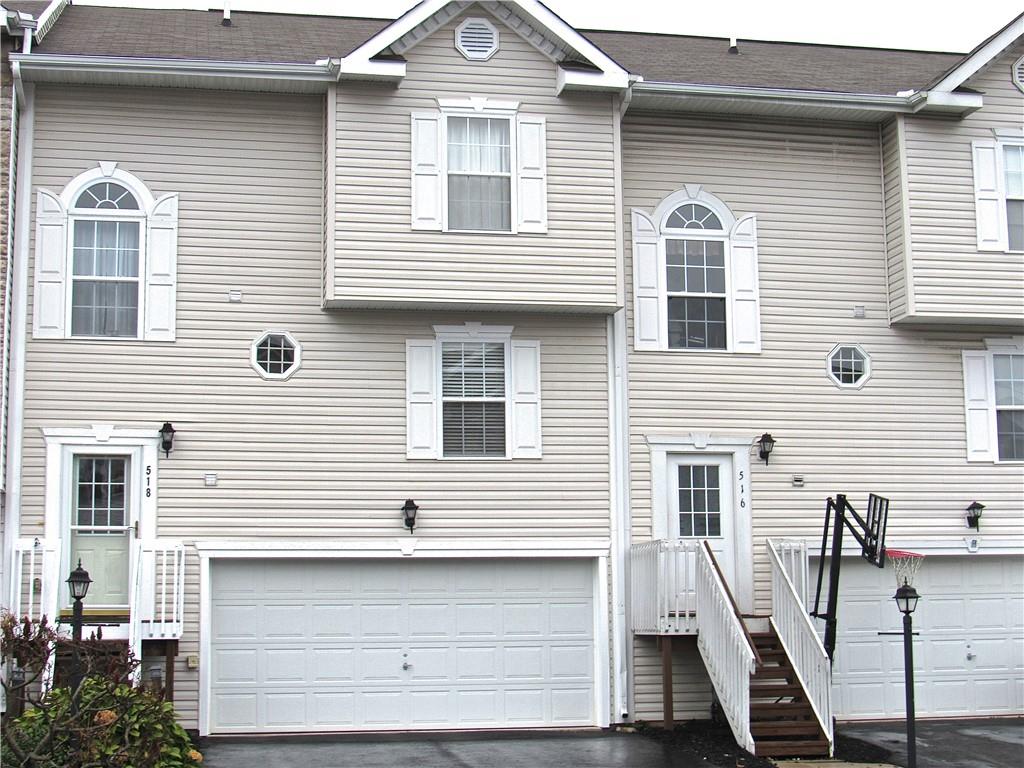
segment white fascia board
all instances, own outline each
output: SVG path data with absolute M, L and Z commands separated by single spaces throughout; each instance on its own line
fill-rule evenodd
M 970 55 L 933 87 L 931 91 L 950 92 L 964 84 L 971 77 L 1001 53 L 1024 33 L 1024 13 L 1009 24 L 999 33 L 977 51 Z
M 635 95 L 648 94 L 685 99 L 694 97 L 752 101 L 794 106 L 820 107 L 825 106 L 838 109 L 869 110 L 885 113 L 900 113 L 911 114 L 924 111 L 966 114 L 978 110 L 982 105 L 983 97 L 979 94 L 961 94 L 912 91 L 908 93 L 890 95 L 886 94 L 865 94 L 753 87 L 641 81 L 631 86 Z
M 557 75 L 556 95 L 560 95 L 565 90 L 614 91 L 621 91 L 627 88 L 630 83 L 629 75 L 616 73 L 568 70 L 558 66 Z
M 607 538 L 530 539 L 518 540 L 466 538 L 462 539 L 407 537 L 370 539 L 361 541 L 328 539 L 320 540 L 197 540 L 194 546 L 202 558 L 326 558 L 398 558 L 414 556 L 421 558 L 544 557 L 602 557 L 608 555 L 611 543 Z
M 46 54 L 11 54 L 11 62 L 19 65 L 22 78 L 31 82 L 33 72 L 51 72 L 149 74 L 243 78 L 283 80 L 304 80 L 330 82 L 334 80 L 330 62 L 306 64 L 302 63 L 273 63 L 183 59 L 177 60 L 149 58 Z
M 425 0 L 341 59 L 341 75 L 355 78 L 361 75 L 373 79 L 382 79 L 379 74 L 387 70 L 386 65 L 391 65 L 396 73 L 401 66 L 401 76 L 404 76 L 404 64 L 392 62 L 373 62 L 372 58 L 410 32 L 454 0 Z M 506 0 L 506 4 L 517 7 L 519 11 L 581 54 L 602 71 L 602 75 L 608 78 L 608 83 L 617 83 L 606 88 L 626 89 L 629 81 L 628 73 L 584 37 L 537 0 Z M 481 4 L 486 8 L 489 3 L 485 0 Z
M 345 57 L 336 63 L 337 79 L 342 80 L 348 79 L 393 82 L 401 81 L 406 75 L 406 63 L 402 61 L 379 61 L 356 59 Z

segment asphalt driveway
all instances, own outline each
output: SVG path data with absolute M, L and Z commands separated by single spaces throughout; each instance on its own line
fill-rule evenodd
M 677 761 L 670 748 L 644 736 L 596 731 L 589 732 L 494 735 L 470 734 L 306 737 L 207 739 L 202 746 L 205 768 L 346 768 L 617 768 L 697 768 Z
M 1024 718 L 998 719 L 925 720 L 917 722 L 917 768 L 1021 768 L 1024 764 Z M 891 761 L 901 766 L 906 766 L 906 732 L 904 722 L 841 724 L 838 729 L 841 734 L 872 743 L 889 750 L 892 755 Z

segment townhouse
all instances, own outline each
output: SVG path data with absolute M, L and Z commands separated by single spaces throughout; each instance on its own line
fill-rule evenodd
M 1022 277 L 1022 22 L 1020 17 L 967 56 L 574 30 L 539 2 L 420 3 L 397 20 L 52 5 L 30 51 L 13 55 L 18 110 L 3 591 L 16 611 L 55 616 L 69 607 L 61 582 L 80 558 L 92 576 L 88 622 L 142 654 L 145 675 L 167 684 L 185 725 L 203 734 L 394 729 L 601 726 L 638 719 L 706 717 L 717 700 L 741 743 L 762 752 L 828 751 L 832 717 L 898 717 L 902 663 L 884 630 L 897 624 L 890 573 L 844 557 L 839 644 L 831 671 L 811 622 L 805 618 L 827 496 L 846 493 L 857 507 L 873 492 L 891 500 L 888 545 L 928 554 L 920 604 L 923 714 L 1010 714 L 1024 710 L 1021 653 Z M 748 679 L 759 670 L 744 632 L 780 635 L 804 688 L 784 692 L 804 722 L 773 731 L 757 721 Z M 964 522 L 971 501 L 985 504 L 978 531 Z M 777 446 L 762 458 L 760 434 Z

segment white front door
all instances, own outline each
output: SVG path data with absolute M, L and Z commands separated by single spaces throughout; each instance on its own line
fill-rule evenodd
M 129 607 L 130 546 L 132 537 L 129 482 L 131 457 L 124 455 L 102 455 L 80 454 L 73 457 L 73 475 L 71 491 L 69 568 L 61 572 L 68 572 L 80 563 L 89 574 L 92 581 L 86 600 L 86 608 Z
M 596 725 L 594 561 L 589 559 L 379 560 L 218 560 L 211 568 L 211 603 L 210 732 L 384 730 Z
M 731 589 L 735 590 L 736 583 L 733 487 L 732 457 L 725 455 L 701 455 L 697 456 L 675 455 L 669 459 L 668 507 L 670 511 L 669 530 L 672 537 L 707 540 Z

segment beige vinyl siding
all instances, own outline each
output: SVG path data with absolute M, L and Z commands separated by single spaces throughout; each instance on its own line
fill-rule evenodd
M 907 179 L 910 203 L 910 225 L 913 244 L 914 302 L 913 315 L 918 318 L 978 319 L 1020 325 L 1024 320 L 1024 257 L 1019 253 L 979 252 L 977 248 L 971 140 L 995 138 L 992 129 L 1003 128 L 1019 131 L 1024 123 L 1024 95 L 1011 81 L 1013 64 L 1024 54 L 1024 40 L 1019 40 L 964 84 L 984 94 L 984 107 L 961 120 L 933 119 L 909 116 L 905 119 Z
M 698 649 L 695 635 L 672 637 L 672 674 L 674 719 L 678 721 L 690 719 L 709 719 L 714 691 Z M 662 694 L 662 670 L 661 649 L 655 636 L 633 636 L 635 687 L 632 720 L 661 721 L 663 717 Z
M 763 539 L 770 536 L 820 537 L 826 497 L 843 492 L 861 510 L 870 491 L 891 498 L 889 543 L 896 548 L 910 539 L 928 538 L 955 547 L 963 546 L 965 508 L 975 497 L 987 505 L 982 540 L 1019 539 L 1023 488 L 1019 465 L 966 465 L 961 349 L 981 346 L 980 334 L 909 330 L 888 325 L 880 145 L 877 127 L 821 123 L 783 123 L 630 115 L 623 124 L 625 207 L 651 211 L 665 196 L 690 182 L 722 198 L 736 215 L 758 215 L 762 354 L 735 355 L 712 352 L 631 352 L 629 356 L 632 532 L 635 542 L 649 539 L 652 533 L 650 454 L 644 435 L 710 432 L 755 437 L 769 431 L 778 441 L 768 467 L 753 454 L 750 479 L 756 611 L 768 611 L 770 584 Z M 859 343 L 871 357 L 873 374 L 862 390 L 840 390 L 826 377 L 826 355 L 840 343 Z M 654 652 L 637 642 L 636 701 L 660 701 L 660 668 L 648 657 Z M 632 340 L 632 284 L 627 280 L 628 336 Z M 627 229 L 627 274 L 632 274 L 631 236 Z M 866 318 L 854 319 L 854 306 L 864 305 Z M 804 487 L 793 487 L 794 474 L 804 475 Z
M 23 536 L 42 534 L 44 450 L 40 427 L 103 424 L 155 430 L 168 419 L 178 429 L 171 457 L 159 460 L 159 536 L 186 539 L 407 538 L 399 509 L 407 497 L 421 505 L 416 536 L 517 538 L 609 535 L 609 498 L 606 331 L 604 318 L 583 315 L 487 314 L 321 310 L 322 97 L 159 91 L 115 91 L 42 87 L 38 90 L 35 184 L 59 191 L 72 177 L 104 159 L 140 176 L 157 193 L 180 193 L 177 314 L 177 340 L 173 343 L 29 340 L 27 352 Z M 513 338 L 540 340 L 544 458 L 530 461 L 407 461 L 405 457 L 405 339 L 433 337 L 432 324 L 460 324 L 466 321 L 514 325 Z M 249 365 L 250 342 L 267 329 L 287 329 L 303 346 L 302 368 L 287 382 L 262 380 Z M 198 652 L 198 558 L 188 557 L 186 623 L 177 673 L 177 705 L 187 727 L 196 726 L 198 675 L 184 669 L 183 656 Z M 241 304 L 226 300 L 230 287 L 244 292 Z M 204 487 L 203 475 L 217 472 L 217 487 Z
M 906 254 L 907 249 L 905 219 L 906 215 L 905 184 L 902 147 L 902 118 L 894 118 L 881 127 L 882 165 L 884 191 L 885 235 L 886 239 L 889 316 L 892 321 L 898 320 L 907 314 L 909 305 Z
M 556 94 L 556 65 L 495 18 L 500 34 L 500 50 L 486 62 L 469 62 L 454 49 L 454 31 L 463 14 L 406 52 L 407 76 L 396 86 L 342 84 L 338 89 L 335 283 L 334 296 L 338 302 L 370 306 L 397 303 L 421 305 L 468 304 L 478 306 L 545 307 L 608 312 L 617 308 L 617 282 L 614 182 L 614 131 L 612 101 L 609 95 Z M 473 234 L 454 232 L 413 231 L 410 226 L 410 113 L 438 110 L 437 98 L 465 98 L 470 96 L 519 102 L 519 114 L 546 117 L 548 230 L 546 234 Z M 478 7 L 469 12 L 487 15 Z

